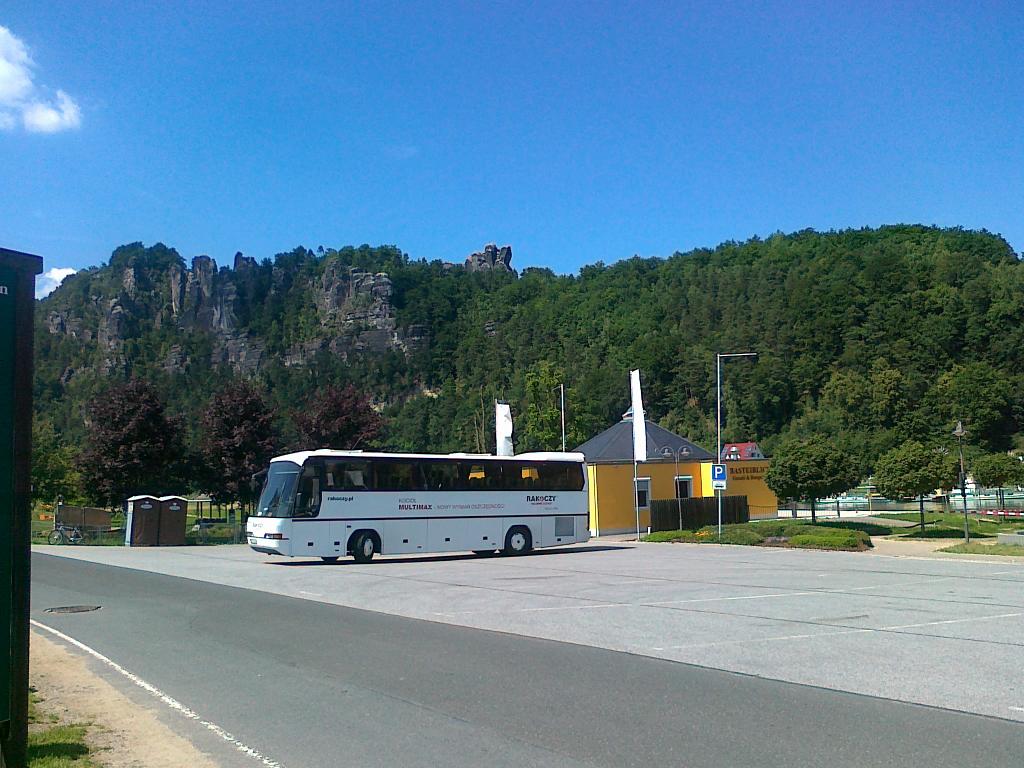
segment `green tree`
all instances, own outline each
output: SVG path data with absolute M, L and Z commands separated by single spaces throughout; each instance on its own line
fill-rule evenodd
M 1024 465 L 1017 459 L 1005 453 L 993 453 L 977 456 L 972 462 L 972 474 L 976 482 L 986 488 L 998 488 L 1000 509 L 1004 507 L 1004 486 L 1013 483 L 1024 482 Z
M 931 393 L 931 398 L 940 417 L 950 425 L 961 418 L 975 438 L 975 442 L 993 449 L 1005 447 L 1014 428 L 1012 417 L 1012 383 L 1006 374 L 983 362 L 974 362 L 964 365 L 957 365 L 939 377 Z
M 955 473 L 954 462 L 952 456 L 913 440 L 909 440 L 881 456 L 875 466 L 874 483 L 883 496 L 893 499 L 917 497 L 919 503 L 920 525 L 923 534 L 925 523 L 923 495 L 945 485 L 951 485 L 951 480 Z
M 73 448 L 62 443 L 53 424 L 49 419 L 36 415 L 33 420 L 32 447 L 32 496 L 35 501 L 54 502 L 59 496 L 68 501 L 78 501 L 81 496 L 81 478 L 75 466 L 76 456 Z
M 550 361 L 542 360 L 527 371 L 525 377 L 525 391 L 523 412 L 516 429 L 517 451 L 552 450 L 559 450 L 561 445 L 561 416 L 558 385 L 564 382 L 564 373 Z
M 80 455 L 79 465 L 86 496 L 96 502 L 111 506 L 117 505 L 130 496 L 144 493 L 156 495 L 178 489 L 181 456 L 180 429 L 177 421 L 167 416 L 163 402 L 152 385 L 142 379 L 132 379 L 126 383 L 114 385 L 94 398 L 88 406 L 86 447 Z
M 793 441 L 779 446 L 765 476 L 765 482 L 780 499 L 788 498 L 809 501 L 811 505 L 812 521 L 816 521 L 816 499 L 840 493 L 856 485 L 860 479 L 854 459 L 836 446 L 827 437 L 819 437 Z
M 207 486 L 212 495 L 219 500 L 240 500 L 244 505 L 253 501 L 251 476 L 265 467 L 278 444 L 278 437 L 272 414 L 260 394 L 252 384 L 242 381 L 229 384 L 212 397 L 202 416 L 201 449 L 203 457 Z

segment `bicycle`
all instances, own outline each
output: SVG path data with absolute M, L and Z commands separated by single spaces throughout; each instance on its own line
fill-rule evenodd
M 85 538 L 79 527 L 75 526 L 67 526 L 63 524 L 58 524 L 50 533 L 47 538 L 48 543 L 52 545 L 56 545 L 65 543 L 75 545 L 80 543 Z

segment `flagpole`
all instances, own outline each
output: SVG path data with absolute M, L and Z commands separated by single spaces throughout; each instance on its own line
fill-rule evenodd
M 637 471 L 637 463 L 634 459 L 633 465 L 634 473 L 633 472 L 634 488 L 634 502 L 636 518 L 636 529 L 637 541 L 640 542 L 640 524 L 638 500 Z

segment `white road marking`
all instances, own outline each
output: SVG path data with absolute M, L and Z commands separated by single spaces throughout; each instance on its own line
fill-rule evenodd
M 914 628 L 980 621 L 1019 617 L 1024 616 L 1024 613 L 1008 613 L 1005 614 L 945 620 L 911 624 L 880 627 L 879 630 L 894 630 Z
M 769 642 L 789 640 L 807 639 L 848 634 L 874 632 L 874 629 L 867 628 L 863 629 L 847 629 L 814 633 L 809 633 L 759 638 L 750 638 L 683 645 L 671 646 L 672 650 L 685 650 L 695 648 L 705 648 L 719 646 L 742 644 L 756 644 L 764 642 Z
M 754 644 L 787 640 L 810 639 L 848 634 L 894 631 L 905 629 L 1008 618 L 1022 617 L 1024 613 L 1010 613 L 1004 614 L 927 622 L 912 624 L 877 627 L 855 628 L 821 632 L 758 638 L 750 638 L 683 645 L 669 646 L 674 650 L 682 650 L 740 644 Z
M 199 714 L 115 662 L 106 656 L 63 632 L 32 619 L 31 624 L 35 627 L 50 633 L 99 660 L 103 663 L 187 718 L 194 720 L 233 746 L 236 750 L 253 758 L 268 768 L 284 768 L 280 763 L 269 758 L 257 750 L 244 744 L 218 725 L 202 718 Z
M 638 603 L 634 605 L 653 606 L 710 602 L 725 601 L 747 600 L 767 598 L 786 597 L 801 596 L 805 595 L 822 594 L 819 590 L 814 592 L 794 592 L 720 597 L 700 598 Z
M 605 603 L 591 604 L 587 604 L 513 609 L 509 610 L 501 609 L 479 609 L 451 612 L 434 612 L 434 616 L 452 617 L 463 615 L 467 615 L 498 612 L 505 613 L 539 612 L 573 610 L 635 607 L 636 604 L 624 603 Z

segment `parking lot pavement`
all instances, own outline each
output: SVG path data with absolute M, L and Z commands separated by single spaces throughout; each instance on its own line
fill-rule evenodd
M 1015 564 L 882 557 L 862 554 L 703 545 L 591 543 L 514 558 L 451 555 L 431 557 L 386 557 L 367 565 L 265 557 L 240 546 L 153 549 L 40 547 L 39 552 L 399 615 L 641 654 L 759 676 L 1024 721 L 1024 686 L 1020 685 L 1019 659 L 1024 642 L 1024 568 Z

